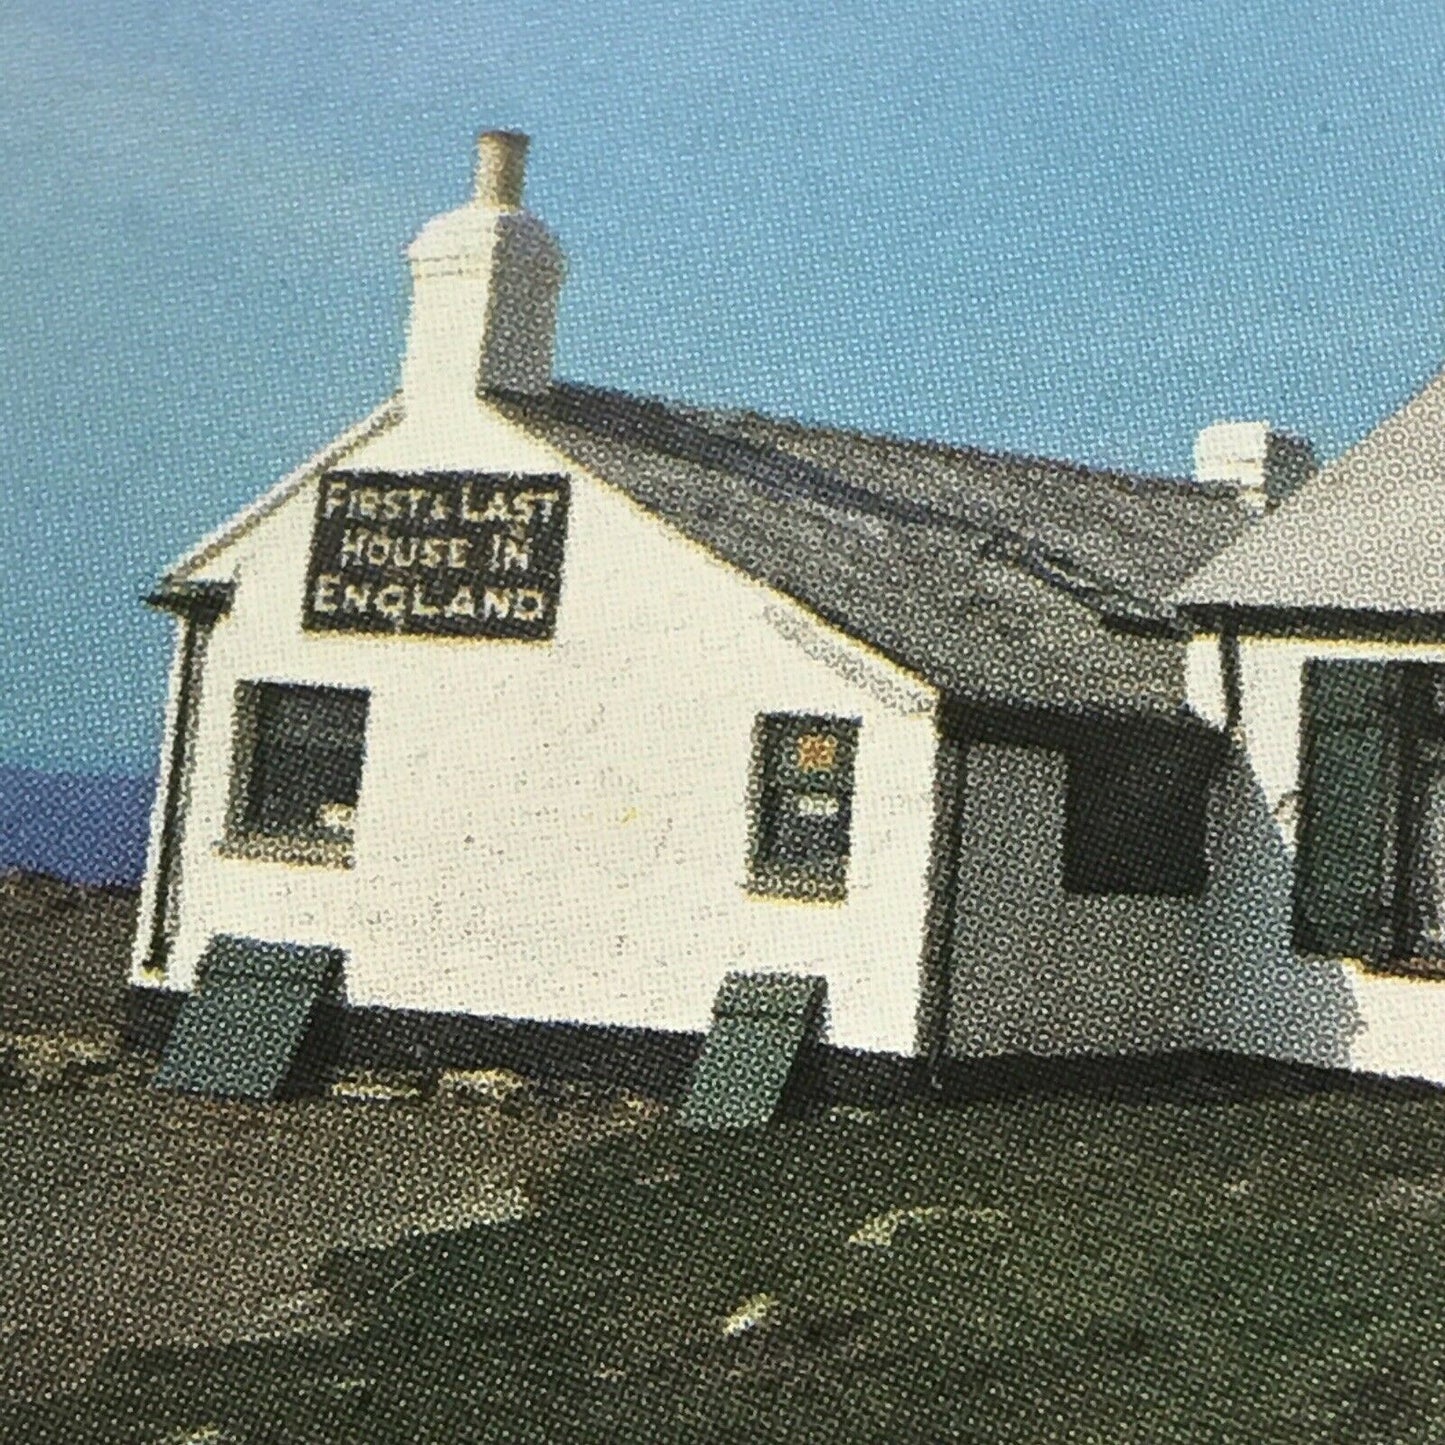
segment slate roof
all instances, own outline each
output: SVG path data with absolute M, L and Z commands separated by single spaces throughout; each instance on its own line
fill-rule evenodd
M 1275 510 L 1176 590 L 1176 601 L 1196 611 L 1251 609 L 1407 614 L 1445 614 L 1445 373 L 1440 374 L 1348 451 L 1332 461 Z
M 1183 700 L 1183 666 L 1177 619 L 1165 599 L 1187 576 L 1241 533 L 1248 515 L 1226 492 L 1185 482 L 806 425 L 737 411 L 710 410 L 560 382 L 542 396 L 492 395 L 504 414 L 740 569 L 796 600 L 954 697 L 980 703 L 1105 712 L 1178 713 Z

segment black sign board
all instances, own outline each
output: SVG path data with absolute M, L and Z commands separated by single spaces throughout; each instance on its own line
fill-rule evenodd
M 554 634 L 570 492 L 565 476 L 456 472 L 413 474 L 337 472 L 320 478 L 302 623 L 307 630 L 545 640 Z

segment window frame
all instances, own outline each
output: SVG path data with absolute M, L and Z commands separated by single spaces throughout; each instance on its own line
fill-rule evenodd
M 264 701 L 267 693 L 343 694 L 361 698 L 362 721 L 356 783 L 358 800 L 364 778 L 368 733 L 371 720 L 370 689 L 269 679 L 247 679 L 236 683 L 233 720 L 230 785 L 223 838 L 216 845 L 216 851 L 227 857 L 296 864 L 350 868 L 354 866 L 355 814 L 345 830 L 312 829 L 283 832 L 258 827 L 253 819 Z
M 1440 770 L 1439 749 L 1445 741 L 1445 663 L 1432 658 L 1314 654 L 1301 667 L 1298 769 L 1300 818 L 1294 866 L 1292 946 L 1301 954 L 1324 959 L 1350 958 L 1381 974 L 1445 978 L 1445 954 L 1425 933 L 1421 913 L 1426 882 L 1418 873 L 1424 838 L 1427 781 Z M 1331 790 L 1330 753 L 1344 742 L 1357 766 L 1346 787 Z M 1341 836 L 1356 844 L 1357 852 L 1340 878 Z M 1362 858 L 1357 850 L 1361 838 L 1374 843 L 1373 857 Z M 1367 773 L 1358 766 L 1372 744 L 1374 768 Z M 1355 675 L 1354 698 L 1348 696 L 1347 679 Z M 1370 837 L 1370 822 L 1380 830 Z
M 853 815 L 856 798 L 856 766 L 862 718 L 800 711 L 770 711 L 757 714 L 754 721 L 748 798 L 749 828 L 746 890 L 754 896 L 803 902 L 840 903 L 847 899 L 849 867 L 853 849 Z M 784 799 L 806 794 L 835 797 L 841 817 L 842 848 L 820 858 L 789 861 L 778 857 L 777 829 Z M 809 790 L 789 785 L 779 777 L 780 749 L 813 733 L 833 737 L 837 750 L 834 763 L 824 771 L 836 774 L 833 780 Z
M 1438 978 L 1445 975 L 1445 953 L 1422 949 L 1422 892 L 1428 883 L 1419 876 L 1420 850 L 1426 843 L 1428 783 L 1441 769 L 1439 753 L 1445 741 L 1445 662 L 1429 659 L 1396 659 L 1387 664 L 1393 671 L 1393 687 L 1387 697 L 1395 712 L 1389 721 L 1398 755 L 1394 787 L 1395 830 L 1388 864 L 1390 875 L 1386 885 L 1391 914 L 1390 945 L 1385 958 L 1370 961 L 1381 969 Z

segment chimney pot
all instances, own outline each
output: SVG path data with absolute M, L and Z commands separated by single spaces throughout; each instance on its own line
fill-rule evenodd
M 1312 476 L 1319 466 L 1309 442 L 1273 429 L 1267 421 L 1246 422 L 1217 422 L 1200 430 L 1196 438 L 1194 453 L 1196 481 L 1226 487 L 1252 512 L 1259 514 L 1274 507 Z
M 504 130 L 489 130 L 478 135 L 475 202 L 484 208 L 499 211 L 515 211 L 521 208 L 529 136 L 521 132 Z

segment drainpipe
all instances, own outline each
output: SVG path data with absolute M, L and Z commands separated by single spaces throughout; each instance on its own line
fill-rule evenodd
M 229 610 L 234 592 L 233 583 L 168 583 L 145 599 L 148 604 L 176 615 L 181 626 L 178 692 L 165 785 L 149 940 L 144 971 L 165 974 L 170 944 L 170 897 L 177 871 L 185 783 L 188 772 L 199 682 L 199 661 L 213 625 Z
M 923 1057 L 929 1089 L 936 1093 L 941 1087 L 940 1071 L 946 1053 L 949 1029 L 953 970 L 952 945 L 957 912 L 958 872 L 962 842 L 963 791 L 965 783 L 966 743 L 946 717 L 941 717 L 938 738 L 938 762 L 935 768 L 935 815 L 929 883 L 929 906 L 926 934 L 924 973 L 918 1012 L 918 1051 Z
M 1243 744 L 1241 663 L 1238 631 L 1232 626 L 1224 626 L 1219 635 L 1221 674 L 1224 695 L 1226 727 L 1231 738 L 1236 744 Z

